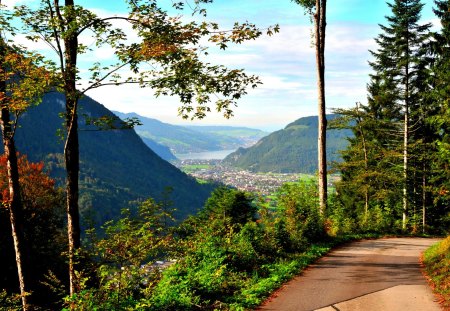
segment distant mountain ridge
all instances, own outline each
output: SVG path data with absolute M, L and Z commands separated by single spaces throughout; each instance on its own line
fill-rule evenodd
M 235 152 L 227 156 L 223 161 L 229 165 L 245 169 L 256 172 L 300 173 L 314 174 L 317 170 L 317 160 L 318 154 L 317 147 L 318 133 L 317 135 L 318 121 L 317 115 L 299 119 L 289 124 L 283 129 L 264 137 L 253 146 L 249 148 L 240 148 Z M 347 130 L 327 130 L 327 162 L 340 161 L 339 150 L 343 150 L 347 146 L 347 142 L 346 138 L 351 135 L 351 131 Z M 338 117 L 335 115 L 327 115 L 328 120 Z
M 178 154 L 197 153 L 202 152 L 232 149 L 253 144 L 268 133 L 260 130 L 243 127 L 219 126 L 186 126 L 174 125 L 162 122 L 158 120 L 142 116 L 135 113 L 124 113 L 113 111 L 116 115 L 123 119 L 136 117 L 142 122 L 142 126 L 136 126 L 135 131 L 144 139 L 150 139 L 158 144 L 169 147 L 171 152 Z
M 91 126 L 86 126 L 83 115 L 87 115 L 93 118 L 103 116 L 115 116 L 102 105 L 87 96 L 80 100 L 79 106 L 80 171 L 80 207 L 84 213 L 88 212 L 99 225 L 106 220 L 119 216 L 121 209 L 129 206 L 130 202 L 141 201 L 149 197 L 160 199 L 164 198 L 163 192 L 169 187 L 174 188 L 170 199 L 177 210 L 175 215 L 179 220 L 193 213 L 202 208 L 212 189 L 212 185 L 201 185 L 192 178 L 158 156 L 144 144 L 141 138 L 132 130 L 115 130 L 99 131 Z M 23 114 L 19 121 L 19 127 L 16 134 L 16 140 L 19 152 L 27 155 L 31 161 L 44 161 L 52 176 L 63 184 L 65 176 L 63 165 L 63 140 L 56 135 L 58 129 L 62 128 L 63 119 L 58 116 L 64 110 L 64 95 L 57 93 L 52 93 L 44 96 L 42 103 Z

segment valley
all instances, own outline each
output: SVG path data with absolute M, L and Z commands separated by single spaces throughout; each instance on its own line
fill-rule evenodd
M 240 190 L 249 192 L 265 196 L 273 194 L 285 183 L 291 183 L 301 181 L 309 181 L 315 179 L 314 175 L 298 173 L 257 173 L 242 169 L 232 167 L 219 160 L 209 159 L 211 160 L 193 159 L 181 160 L 172 163 L 186 173 L 201 181 L 217 183 L 222 184 L 236 188 Z M 329 186 L 332 187 L 335 182 L 339 180 L 339 176 L 334 175 L 329 177 Z

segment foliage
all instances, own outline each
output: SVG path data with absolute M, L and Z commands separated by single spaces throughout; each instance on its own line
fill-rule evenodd
M 45 281 L 45 275 L 51 271 L 63 279 L 65 266 L 64 259 L 60 255 L 65 249 L 66 245 L 62 238 L 64 225 L 63 210 L 63 197 L 60 191 L 54 187 L 55 182 L 43 170 L 44 163 L 30 163 L 25 156 L 19 156 L 19 164 L 20 181 L 22 191 L 21 195 L 24 208 L 24 225 L 25 241 L 28 246 L 27 255 L 27 260 L 30 277 L 30 288 L 35 294 L 32 302 L 39 305 L 50 307 L 54 307 L 53 303 L 58 299 L 48 288 L 41 283 Z M 3 269 L 2 277 L 0 279 L 0 287 L 12 291 L 16 290 L 17 275 L 10 231 L 11 227 L 8 222 L 9 218 L 5 209 L 1 207 L 0 212 L 1 234 L 0 259 Z M 3 155 L 0 159 L 0 195 L 2 202 L 9 201 L 9 195 L 6 171 L 6 159 Z
M 49 89 L 55 78 L 50 70 L 46 69 L 52 64 L 45 60 L 41 55 L 27 51 L 19 46 L 8 46 L 4 43 L 2 38 L 0 44 L 5 48 L 5 55 L 1 57 L 1 64 L 0 71 L 1 81 L 6 81 L 6 88 L 0 92 L 0 101 L 4 106 L 8 108 L 11 113 L 19 114 L 25 111 L 30 105 L 39 103 L 43 94 Z
M 450 307 L 450 236 L 448 236 L 445 239 L 433 245 L 424 252 L 423 262 L 425 265 L 426 272 L 434 286 L 433 287 L 435 292 L 439 294 L 442 298 L 441 302 L 443 307 L 446 308 Z
M 178 236 L 182 238 L 180 242 L 184 245 L 184 252 L 180 259 L 163 273 L 163 277 L 156 287 L 154 294 L 150 299 L 151 310 L 194 309 L 200 307 L 221 310 L 240 310 L 258 305 L 266 295 L 296 273 L 319 254 L 323 253 L 324 249 L 312 247 L 305 256 L 298 252 L 309 249 L 307 245 L 324 237 L 323 225 L 318 215 L 316 194 L 313 185 L 299 185 L 285 185 L 280 197 L 286 205 L 290 202 L 294 205 L 296 220 L 301 223 L 296 226 L 279 228 L 281 223 L 294 223 L 287 220 L 289 216 L 284 207 L 280 207 L 279 211 L 274 212 L 261 207 L 255 220 L 250 198 L 245 196 L 240 191 L 224 188 L 217 189 L 206 204 L 205 209 L 196 217 L 188 219 L 181 227 Z M 293 243 L 285 241 L 296 238 L 296 248 L 292 247 Z M 244 211 L 238 218 L 232 211 Z M 302 194 L 297 194 L 299 190 L 307 190 Z
M 192 310 L 200 308 L 223 310 L 241 310 L 258 305 L 268 294 L 330 248 L 326 245 L 307 247 L 306 244 L 300 249 L 308 251 L 303 254 L 291 248 L 285 249 L 279 244 L 276 224 L 283 213 L 271 212 L 263 209 L 257 216 L 252 198 L 239 190 L 224 188 L 218 188 L 205 205 L 205 209 L 196 216 L 190 218 L 173 230 L 168 230 L 164 223 L 165 212 L 161 205 L 150 200 L 141 206 L 139 215 L 135 218 L 125 209 L 122 220 L 107 222 L 104 227 L 105 236 L 100 239 L 91 236 L 92 246 L 84 250 L 92 259 L 92 266 L 83 272 L 83 289 L 75 295 L 66 298 L 66 305 L 75 306 L 75 310 L 142 310 Z M 313 193 L 309 192 L 303 196 L 293 195 L 296 200 L 303 203 L 302 211 L 313 215 L 310 209 L 317 204 L 317 199 L 307 200 Z M 167 259 L 173 256 L 178 259 L 163 270 L 151 264 L 157 260 Z M 303 223 L 309 223 L 307 218 L 304 214 Z M 303 235 L 314 231 L 302 230 Z M 305 236 L 303 243 L 310 243 Z
M 1 290 L 3 291 L 0 291 L 0 311 L 18 311 L 22 310 L 21 301 L 20 295 L 16 295 L 12 296 L 8 294 L 5 290 Z
M 433 63 L 431 67 L 432 74 L 430 78 L 430 82 L 433 86 L 433 90 L 429 94 L 430 100 L 436 103 L 437 109 L 436 113 L 428 117 L 427 121 L 434 130 L 436 134 L 436 139 L 433 143 L 432 149 L 436 152 L 432 155 L 431 164 L 431 170 L 433 175 L 430 181 L 430 189 L 433 195 L 433 204 L 437 207 L 430 211 L 432 216 L 429 223 L 436 228 L 441 228 L 445 231 L 450 225 L 450 136 L 449 132 L 450 116 L 450 78 L 448 74 L 450 67 L 450 4 L 446 1 L 435 1 L 436 6 L 434 12 L 441 22 L 442 27 L 439 32 L 433 33 L 434 41 L 430 48 L 434 59 Z
M 91 36 L 97 47 L 108 46 L 114 51 L 117 63 L 93 63 L 89 70 L 91 74 L 88 85 L 81 93 L 106 85 L 116 85 L 132 83 L 155 88 L 157 95 L 178 95 L 182 104 L 179 110 L 180 115 L 184 117 L 203 118 L 210 109 L 207 104 L 213 100 L 210 94 L 220 94 L 224 97 L 215 101 L 216 109 L 229 118 L 232 114 L 232 108 L 240 97 L 246 93 L 247 86 L 254 87 L 260 83 L 258 77 L 246 75 L 243 70 L 235 69 L 230 70 L 222 66 L 203 63 L 199 56 L 206 53 L 206 48 L 198 46 L 201 40 L 208 40 L 224 50 L 230 44 L 237 44 L 258 38 L 264 32 L 251 23 L 236 23 L 230 30 L 220 30 L 218 23 L 202 21 L 183 21 L 180 16 L 171 17 L 157 1 L 127 1 L 128 13 L 125 17 L 112 16 L 104 18 L 98 16 L 93 12 L 79 5 L 74 4 L 60 7 L 43 1 L 38 9 L 25 5 L 15 7 L 15 15 L 19 17 L 27 38 L 33 41 L 43 40 L 48 42 L 61 59 L 64 57 L 61 42 L 63 38 L 77 37 L 85 33 Z M 191 13 L 200 19 L 207 11 L 201 7 L 203 1 L 199 1 L 191 12 L 180 2 L 173 3 L 174 9 L 182 13 Z M 130 42 L 126 33 L 119 28 L 120 22 L 128 22 L 139 39 L 139 42 Z M 87 54 L 92 50 L 80 42 L 74 52 L 78 54 Z M 129 68 L 134 74 L 122 77 L 120 69 Z M 267 28 L 266 33 L 271 34 L 278 31 L 278 26 Z M 73 16 L 77 17 L 68 28 L 67 25 Z
M 138 217 L 132 217 L 129 209 L 123 210 L 122 218 L 116 221 L 108 221 L 103 227 L 106 236 L 97 240 L 94 229 L 90 231 L 91 243 L 85 251 L 92 259 L 92 266 L 82 274 L 83 280 L 81 291 L 75 295 L 66 298 L 66 304 L 77 307 L 72 310 L 128 310 L 138 304 L 141 299 L 150 293 L 160 277 L 160 268 L 157 263 L 158 260 L 164 260 L 171 251 L 172 239 L 165 224 L 170 217 L 170 211 L 165 211 L 161 203 L 156 203 L 152 198 L 140 204 Z M 95 287 L 88 286 L 94 281 Z
M 298 251 L 303 249 L 308 242 L 312 242 L 320 240 L 325 236 L 324 224 L 318 208 L 318 203 L 317 198 L 318 196 L 316 184 L 311 182 L 300 182 L 294 183 L 285 183 L 279 190 L 277 196 L 279 221 L 284 223 L 285 229 L 289 237 L 289 243 L 293 251 Z
M 132 0 L 125 1 L 128 10 L 125 16 L 98 17 L 94 12 L 75 4 L 75 0 L 68 0 L 61 6 L 58 0 L 54 2 L 42 0 L 38 6 L 24 5 L 14 7 L 13 12 L 27 39 L 33 42 L 42 40 L 56 52 L 59 76 L 57 88 L 65 94 L 65 129 L 64 162 L 67 175 L 67 201 L 70 289 L 71 294 L 76 293 L 77 283 L 74 260 L 75 253 L 81 244 L 80 210 L 78 202 L 80 165 L 78 127 L 78 101 L 85 92 L 96 88 L 108 85 L 135 84 L 140 86 L 154 88 L 156 96 L 178 96 L 180 101 L 179 114 L 184 118 L 203 118 L 211 109 L 208 105 L 213 101 L 217 111 L 222 113 L 227 119 L 233 115 L 233 108 L 241 97 L 247 93 L 247 87 L 255 88 L 260 82 L 259 77 L 247 75 L 242 69 L 229 69 L 224 66 L 207 64 L 201 60 L 207 49 L 199 46 L 200 39 L 207 40 L 216 44 L 223 50 L 231 43 L 237 44 L 258 38 L 263 32 L 249 22 L 235 23 L 231 31 L 220 30 L 217 23 L 210 22 L 186 21 L 180 15 L 171 16 L 163 9 L 158 1 Z M 96 62 L 88 69 L 90 76 L 85 88 L 81 89 L 79 65 L 77 61 L 79 55 L 92 51 L 89 47 L 82 43 L 81 36 L 90 36 L 97 49 L 105 47 L 113 51 L 115 61 Z M 200 5 L 211 1 L 197 1 L 192 15 L 206 16 L 206 12 Z M 131 33 L 136 36 L 138 40 L 130 40 L 126 32 L 120 28 L 120 22 L 126 22 L 132 29 Z M 184 3 L 176 2 L 171 6 L 178 11 L 183 11 Z M 278 31 L 278 26 L 267 29 L 268 36 Z M 127 76 L 122 76 L 122 69 L 127 69 Z
M 429 24 L 420 24 L 420 15 L 423 5 L 419 0 L 411 1 L 396 0 L 388 4 L 392 11 L 391 16 L 387 16 L 387 25 L 381 25 L 382 32 L 376 39 L 378 49 L 371 52 L 375 59 L 370 64 L 374 71 L 368 86 L 369 95 L 367 104 L 357 104 L 356 108 L 335 111 L 342 115 L 336 127 L 352 129 L 354 136 L 349 139 L 350 144 L 342 153 L 344 161 L 336 166 L 341 172 L 342 180 L 337 186 L 340 219 L 353 219 L 361 231 L 397 231 L 401 222 L 402 229 L 414 233 L 421 229 L 423 233 L 427 230 L 441 231 L 446 228 L 448 211 L 444 191 L 448 173 L 445 157 L 439 149 L 445 139 L 448 130 L 445 126 L 445 107 L 448 71 L 439 71 L 444 68 L 448 44 L 440 34 L 434 34 L 436 41 L 430 41 L 431 33 Z M 441 3 L 438 16 L 445 18 L 448 7 Z
M 221 231 L 221 227 L 225 228 L 238 225 L 242 226 L 254 219 L 257 207 L 252 204 L 252 200 L 248 193 L 242 191 L 231 189 L 223 186 L 215 189 L 210 197 L 206 202 L 204 209 L 201 211 L 200 218 L 207 222 L 217 223 L 217 229 Z

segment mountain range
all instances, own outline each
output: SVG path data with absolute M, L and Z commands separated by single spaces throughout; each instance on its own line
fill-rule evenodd
M 310 116 L 301 118 L 289 124 L 283 129 L 275 132 L 261 139 L 254 145 L 248 148 L 240 148 L 226 157 L 223 161 L 229 165 L 249 170 L 255 172 L 299 173 L 314 174 L 317 170 L 317 163 L 318 153 L 317 149 L 318 131 L 318 120 L 317 116 Z M 345 149 L 347 145 L 346 138 L 351 135 L 351 131 L 347 130 L 327 130 L 327 162 L 341 161 L 339 150 Z M 328 120 L 336 118 L 338 115 L 327 115 Z
M 236 149 L 243 146 L 249 146 L 255 143 L 261 138 L 269 134 L 261 130 L 242 127 L 218 126 L 186 126 L 174 125 L 162 122 L 158 120 L 141 116 L 135 113 L 123 113 L 115 111 L 113 112 L 122 119 L 129 118 L 138 118 L 143 125 L 135 126 L 135 131 L 140 135 L 144 142 L 165 159 L 170 160 L 167 155 L 161 154 L 159 150 L 160 146 L 168 147 L 172 153 L 177 154 L 197 153 L 202 152 L 224 150 Z
M 202 207 L 212 190 L 214 186 L 198 184 L 194 178 L 187 175 L 154 153 L 133 130 L 98 130 L 91 125 L 86 125 L 85 115 L 95 119 L 102 116 L 116 117 L 101 104 L 86 96 L 80 100 L 79 106 L 80 173 L 80 210 L 84 214 L 88 213 L 98 225 L 105 221 L 119 216 L 121 208 L 130 207 L 130 202 L 142 201 L 150 196 L 160 201 L 165 198 L 166 189 L 173 188 L 170 199 L 176 209 L 175 218 L 181 219 L 195 212 Z M 15 137 L 18 151 L 22 154 L 26 154 L 31 161 L 43 161 L 52 176 L 63 186 L 65 176 L 63 150 L 63 139 L 57 136 L 58 129 L 62 129 L 63 120 L 60 116 L 64 109 L 65 100 L 64 95 L 54 92 L 44 96 L 41 104 L 31 108 L 20 117 L 17 132 Z

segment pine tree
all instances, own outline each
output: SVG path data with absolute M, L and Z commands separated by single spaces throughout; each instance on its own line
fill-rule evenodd
M 387 16 L 388 26 L 380 25 L 383 32 L 375 39 L 379 47 L 377 51 L 370 51 L 375 59 L 370 65 L 375 72 L 371 77 L 372 81 L 369 85 L 369 105 L 375 107 L 383 112 L 383 117 L 397 125 L 397 133 L 389 133 L 392 139 L 386 147 L 393 150 L 401 150 L 403 159 L 402 168 L 403 179 L 402 200 L 403 211 L 402 222 L 402 228 L 406 230 L 407 217 L 412 189 L 411 182 L 410 153 L 411 143 L 413 139 L 412 133 L 417 132 L 421 123 L 419 109 L 424 105 L 423 96 L 426 67 L 424 63 L 424 46 L 428 37 L 430 24 L 419 25 L 420 15 L 423 5 L 419 0 L 396 0 L 388 4 L 392 11 L 392 16 Z M 402 163 L 393 163 L 397 166 Z M 379 101 L 387 98 L 385 102 Z M 402 134 L 400 139 L 398 133 Z
M 381 118 L 382 110 L 368 105 L 363 106 L 358 103 L 356 107 L 351 109 L 339 109 L 334 111 L 342 116 L 331 123 L 331 127 L 341 129 L 346 128 L 352 130 L 354 136 L 348 137 L 349 145 L 342 153 L 343 162 L 335 164 L 341 173 L 341 181 L 336 184 L 338 197 L 346 212 L 346 217 L 355 219 L 361 230 L 381 230 L 392 228 L 393 220 L 389 205 L 398 198 L 396 185 L 401 182 L 398 171 L 393 170 L 392 163 L 398 159 L 398 153 L 385 147 L 389 140 L 387 133 L 392 125 Z M 376 220 L 383 217 L 383 225 Z M 382 213 L 382 217 L 377 217 Z
M 430 51 L 433 58 L 430 81 L 434 91 L 429 93 L 429 100 L 433 102 L 435 109 L 435 113 L 429 116 L 427 120 L 429 125 L 434 131 L 435 139 L 433 144 L 434 152 L 430 161 L 430 169 L 432 176 L 430 183 L 430 187 L 433 200 L 434 208 L 429 211 L 432 220 L 431 225 L 435 225 L 445 229 L 450 219 L 449 209 L 450 203 L 450 136 L 449 132 L 450 128 L 450 52 L 450 2 L 446 0 L 435 0 L 434 14 L 441 20 L 441 30 L 433 35 L 433 41 L 430 45 Z

